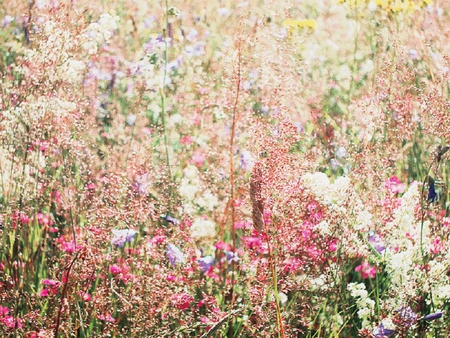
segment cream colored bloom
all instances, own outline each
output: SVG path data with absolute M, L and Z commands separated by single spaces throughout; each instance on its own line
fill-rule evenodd
M 215 223 L 209 220 L 201 219 L 203 218 L 197 218 L 194 222 L 191 227 L 191 236 L 196 239 L 208 238 L 212 238 L 215 237 L 216 233 L 215 227 Z

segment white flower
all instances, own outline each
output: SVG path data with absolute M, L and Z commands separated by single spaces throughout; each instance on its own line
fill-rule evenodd
M 288 298 L 288 297 L 285 293 L 281 292 L 279 292 L 279 299 L 281 304 L 283 304 L 287 302 Z
M 178 124 L 179 125 L 183 124 L 184 122 L 183 116 L 180 114 L 174 114 L 169 117 L 167 125 L 169 127 L 173 127 Z
M 450 299 L 450 285 L 441 285 L 433 289 L 433 294 L 435 298 L 435 306 L 439 307 L 444 305 L 444 302 Z
M 195 178 L 197 178 L 199 174 L 199 172 L 196 166 L 192 165 L 188 165 L 183 171 L 183 173 L 185 177 L 190 179 Z
M 329 191 L 330 183 L 329 179 L 326 174 L 321 172 L 317 172 L 312 174 L 307 172 L 302 178 L 304 184 L 307 188 L 311 189 L 314 194 L 318 197 L 323 198 L 326 202 L 330 202 L 329 199 L 330 199 L 327 193 Z
M 179 189 L 179 192 L 181 196 L 190 201 L 194 200 L 196 196 L 199 191 L 198 185 L 191 184 L 189 180 L 185 179 L 182 179 Z
M 331 233 L 329 223 L 325 220 L 321 222 L 315 227 L 319 230 L 319 231 L 321 234 L 326 235 L 330 235 Z
M 215 227 L 215 223 L 209 220 L 206 220 L 201 218 L 197 218 L 194 222 L 191 227 L 191 236 L 196 239 L 207 238 L 211 238 L 215 237 L 216 233 Z
M 82 72 L 85 70 L 85 63 L 81 61 L 72 59 L 69 59 L 62 65 L 61 70 L 61 75 L 64 79 L 70 83 L 75 83 L 80 81 Z
M 373 71 L 374 69 L 374 65 L 372 60 L 368 59 L 361 65 L 361 70 L 362 74 L 367 74 Z
M 213 211 L 214 209 L 218 204 L 218 200 L 217 196 L 213 195 L 210 190 L 206 190 L 196 201 L 197 205 L 209 211 Z
M 86 50 L 91 54 L 95 53 L 97 50 L 96 44 L 102 44 L 108 42 L 113 35 L 113 31 L 117 29 L 117 21 L 119 20 L 118 16 L 112 16 L 109 14 L 102 14 L 97 22 L 92 23 L 84 30 L 83 37 L 84 40 L 83 47 Z

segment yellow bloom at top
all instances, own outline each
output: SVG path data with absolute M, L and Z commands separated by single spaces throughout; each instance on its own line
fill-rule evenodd
M 365 3 L 369 4 L 370 3 L 375 4 L 382 9 L 386 11 L 397 12 L 409 12 L 420 9 L 422 7 L 433 4 L 431 0 L 337 0 L 338 3 L 345 3 L 351 6 L 358 6 Z
M 283 26 L 287 27 L 291 33 L 295 28 L 299 28 L 308 27 L 315 31 L 317 23 L 315 20 L 309 19 L 296 20 L 292 19 L 287 19 L 283 22 Z

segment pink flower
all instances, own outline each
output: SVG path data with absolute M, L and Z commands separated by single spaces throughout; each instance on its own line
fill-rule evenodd
M 389 180 L 384 181 L 384 185 L 387 190 L 394 194 L 401 193 L 403 193 L 405 190 L 405 184 L 404 184 L 395 176 L 392 177 L 388 179 Z
M 9 313 L 9 309 L 6 307 L 0 306 L 0 318 L 1 318 L 5 316 Z
M 239 221 L 235 222 L 235 229 L 250 229 L 252 226 L 250 221 Z
M 116 275 L 114 274 L 119 274 L 121 272 L 121 268 L 117 265 L 115 264 L 111 266 L 110 267 L 109 271 L 113 274 Z
M 206 158 L 206 156 L 201 150 L 197 150 L 194 154 L 191 159 L 191 163 L 192 163 L 199 167 L 202 166 L 202 165 Z
M 376 271 L 376 267 L 371 267 L 369 263 L 365 261 L 360 265 L 355 268 L 355 271 L 360 272 L 361 278 L 365 279 L 369 277 L 370 276 L 371 278 L 375 278 Z
M 15 319 L 15 318 L 11 316 L 7 316 L 2 319 L 2 320 L 5 325 L 9 328 L 11 329 L 18 328 L 22 328 L 22 326 L 21 319 L 19 318 Z
M 61 244 L 61 249 L 66 252 L 69 253 L 74 253 L 78 247 L 78 246 L 75 245 L 75 241 L 71 240 L 70 241 L 66 241 L 64 234 L 63 236 L 59 237 L 57 241 Z M 50 231 L 51 233 L 51 230 Z
M 189 135 L 185 135 L 180 138 L 180 143 L 184 145 L 190 145 L 194 142 L 193 138 Z
M 218 250 L 230 251 L 231 249 L 231 245 L 222 241 L 218 241 L 215 245 L 214 243 L 215 248 Z
M 43 214 L 40 212 L 38 213 L 37 214 L 37 219 L 39 224 L 42 225 L 47 226 L 51 226 L 53 225 L 53 221 L 51 218 L 50 214 Z
M 51 294 L 50 293 L 48 289 L 43 289 L 40 293 L 39 295 L 42 297 L 47 297 Z
M 262 247 L 262 241 L 260 237 L 252 236 L 248 237 L 242 237 L 242 240 L 247 248 L 250 249 L 257 249 Z
M 19 217 L 21 223 L 24 224 L 28 224 L 29 220 L 29 219 L 28 215 L 27 215 L 23 213 L 21 213 L 20 215 L 20 219 Z
M 42 284 L 47 286 L 47 288 L 45 288 L 40 292 L 40 296 L 43 297 L 47 297 L 52 295 L 56 295 L 58 293 L 59 285 L 60 287 L 60 282 L 56 280 L 47 279 L 43 279 L 45 280 L 42 280 Z
M 52 287 L 58 287 L 60 283 L 59 281 L 55 280 L 48 279 L 44 279 L 43 281 L 42 279 L 42 284 L 44 285 L 48 285 Z
M 92 300 L 92 295 L 91 295 L 88 293 L 87 293 L 80 291 L 80 294 L 83 300 L 87 302 Z
M 432 247 L 430 248 L 430 252 L 432 252 L 434 254 L 438 254 L 444 249 L 444 245 L 441 241 L 440 238 L 436 237 L 433 241 L 432 243 Z
M 331 252 L 333 252 L 337 250 L 337 241 L 338 240 L 335 239 L 331 240 L 328 244 L 328 250 Z
M 178 293 L 173 295 L 171 299 L 173 306 L 177 309 L 181 310 L 185 310 L 189 309 L 190 306 L 194 299 L 193 297 L 185 293 Z
M 111 322 L 115 322 L 115 319 L 109 314 L 105 315 L 100 315 L 97 317 L 101 320 L 107 321 L 113 323 Z

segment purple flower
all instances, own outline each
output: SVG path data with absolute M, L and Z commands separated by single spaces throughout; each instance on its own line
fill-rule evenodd
M 2 23 L 2 25 L 3 27 L 7 27 L 9 24 L 15 20 L 15 18 L 9 15 L 7 15 L 3 18 Z
M 147 174 L 143 174 L 138 176 L 134 179 L 132 186 L 133 192 L 139 197 L 145 196 L 147 192 L 148 186 L 148 176 Z
M 180 250 L 178 247 L 172 244 L 168 244 L 166 248 L 166 255 L 172 266 L 173 267 L 175 267 L 178 263 L 181 264 L 185 263 L 185 256 Z
M 374 232 L 376 231 L 371 230 L 369 233 L 368 241 L 371 246 L 379 253 L 381 254 L 386 248 L 384 244 L 379 235 Z
M 422 318 L 423 320 L 430 321 L 438 319 L 442 317 L 443 313 L 441 312 L 437 312 L 432 314 L 427 315 Z
M 435 182 L 433 178 L 429 177 L 429 185 L 428 196 L 427 201 L 431 203 L 435 202 L 436 201 L 438 197 L 437 193 L 435 189 Z
M 237 253 L 235 252 L 229 251 L 224 252 L 226 253 L 226 257 L 228 262 L 230 263 L 231 262 L 237 262 L 239 261 L 239 257 Z
M 117 230 L 119 229 L 113 229 L 112 232 L 114 237 L 111 241 L 111 244 L 121 248 L 127 243 L 132 241 L 133 238 L 137 235 L 137 231 L 129 229 Z
M 197 261 L 199 268 L 202 272 L 206 272 L 210 270 L 210 269 L 214 264 L 214 257 L 210 256 L 207 256 L 197 259 Z
M 252 155 L 249 151 L 245 150 L 242 150 L 240 156 L 240 164 L 241 168 L 245 171 L 247 171 L 251 170 L 253 166 L 255 161 Z
M 125 121 L 128 126 L 133 126 L 135 124 L 137 117 L 135 114 L 131 114 L 127 116 L 126 121 Z
M 180 222 L 179 220 L 175 218 L 170 216 L 171 215 L 162 215 L 161 218 L 162 218 L 167 222 L 177 226 L 178 224 L 179 226 Z
M 419 55 L 417 51 L 413 49 L 410 49 L 408 53 L 409 58 L 413 60 L 417 60 L 419 57 Z
M 419 316 L 408 306 L 407 308 L 406 306 L 398 309 L 394 311 L 404 324 L 408 327 L 409 327 L 417 322 Z
M 204 54 L 205 54 L 204 44 L 201 42 L 194 45 L 190 45 L 185 48 L 185 52 L 190 56 L 200 56 Z
M 380 338 L 389 337 L 395 334 L 396 331 L 391 329 L 385 329 L 383 324 L 381 323 L 378 327 L 374 329 L 373 333 L 375 336 L 375 338 Z

